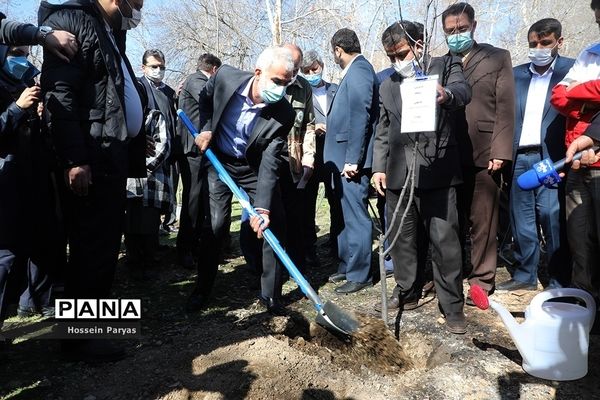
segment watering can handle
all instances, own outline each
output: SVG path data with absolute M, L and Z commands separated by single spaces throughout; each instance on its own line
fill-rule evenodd
M 591 327 L 594 321 L 596 306 L 593 296 L 584 290 L 572 288 L 559 288 L 555 289 L 550 289 L 540 293 L 534 297 L 530 304 L 529 308 L 533 316 L 542 312 L 542 307 L 543 303 L 551 299 L 565 297 L 575 297 L 581 299 L 586 303 L 586 307 L 591 311 L 589 325 Z

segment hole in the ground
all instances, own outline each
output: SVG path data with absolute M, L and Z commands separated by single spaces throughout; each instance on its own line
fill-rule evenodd
M 358 370 L 365 368 L 384 374 L 392 374 L 409 370 L 414 368 L 423 369 L 431 369 L 451 361 L 452 353 L 450 349 L 440 343 L 433 342 L 423 335 L 416 332 L 401 332 L 400 341 L 396 340 L 391 329 L 380 320 L 366 315 L 356 315 L 361 326 L 348 342 L 343 341 L 316 323 L 306 320 L 302 314 L 296 313 L 283 317 L 275 317 L 268 322 L 269 330 L 275 335 L 287 341 L 291 347 L 309 354 L 319 356 L 344 368 Z

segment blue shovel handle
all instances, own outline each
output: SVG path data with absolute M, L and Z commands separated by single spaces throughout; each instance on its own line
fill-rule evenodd
M 268 229 L 262 232 L 264 238 L 272 248 L 305 295 L 313 302 L 315 307 L 318 312 L 322 312 L 323 305 L 321 300 L 318 295 L 308 282 L 303 276 L 289 257 L 273 233 Z M 204 154 L 209 160 L 216 170 L 221 181 L 225 183 L 232 192 L 244 210 L 251 216 L 260 216 L 249 202 L 249 197 L 245 191 L 237 185 L 214 154 L 211 149 L 207 149 Z M 177 114 L 189 131 L 191 135 L 195 138 L 198 134 L 193 124 L 182 109 L 178 109 Z

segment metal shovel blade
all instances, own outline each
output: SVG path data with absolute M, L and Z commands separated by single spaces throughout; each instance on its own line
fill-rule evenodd
M 346 337 L 350 336 L 359 329 L 359 322 L 349 313 L 345 311 L 333 303 L 329 301 L 323 305 L 321 310 L 317 315 L 315 319 L 318 324 L 334 334 L 338 335 L 342 335 Z

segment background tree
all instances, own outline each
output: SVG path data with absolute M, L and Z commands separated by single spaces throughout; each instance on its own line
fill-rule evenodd
M 332 62 L 330 38 L 337 29 L 347 27 L 356 31 L 361 42 L 363 53 L 373 64 L 377 71 L 389 66 L 389 61 L 383 51 L 380 40 L 381 33 L 390 24 L 400 18 L 400 9 L 404 19 L 417 21 L 426 24 L 431 52 L 436 56 L 447 52 L 439 16 L 445 8 L 457 0 L 170 0 L 145 0 L 141 27 L 131 32 L 128 44 L 128 54 L 134 65 L 140 64 L 144 49 L 159 48 L 166 54 L 168 69 L 166 79 L 171 85 L 176 85 L 195 69 L 197 56 L 207 51 L 218 55 L 224 62 L 243 69 L 252 70 L 257 56 L 263 48 L 274 43 L 295 42 L 305 50 L 313 48 L 321 52 L 326 64 L 325 75 L 328 80 L 337 80 L 341 71 Z M 588 0 L 573 2 L 562 0 L 470 0 L 475 9 L 478 26 L 475 36 L 477 41 L 490 43 L 510 50 L 515 65 L 527 61 L 527 30 L 532 23 L 542 18 L 553 17 L 562 22 L 565 41 L 562 55 L 575 56 L 588 44 L 600 40 Z M 12 19 L 36 23 L 38 1 L 0 0 L 0 10 Z M 31 53 L 38 58 L 42 53 L 34 48 Z

